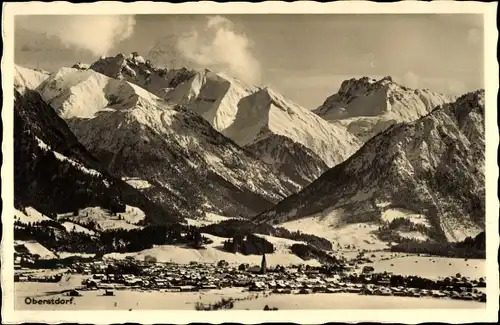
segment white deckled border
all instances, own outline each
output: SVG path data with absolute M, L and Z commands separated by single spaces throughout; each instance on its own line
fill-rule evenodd
M 210 323 L 233 322 L 247 324 L 267 322 L 289 322 L 307 324 L 318 324 L 335 321 L 346 322 L 372 321 L 377 322 L 396 322 L 412 324 L 430 321 L 452 323 L 481 322 L 493 322 L 497 321 L 499 281 L 497 258 L 499 244 L 498 229 L 499 205 L 497 195 L 498 167 L 495 159 L 499 141 L 499 135 L 496 123 L 497 117 L 496 97 L 498 89 L 498 64 L 495 58 L 498 35 L 495 25 L 497 3 L 461 2 L 442 1 L 438 2 L 415 2 L 379 3 L 360 1 L 325 3 L 305 1 L 290 3 L 270 1 L 262 3 L 217 3 L 204 1 L 195 3 L 176 4 L 145 2 L 126 3 L 106 1 L 87 4 L 74 4 L 66 2 L 43 3 L 39 2 L 3 4 L 2 30 L 4 45 L 4 53 L 2 59 L 2 83 L 4 99 L 2 112 L 3 130 L 2 200 L 3 204 L 2 218 L 3 228 L 1 252 L 2 276 L 2 318 L 5 323 L 34 322 L 55 323 L 63 322 L 110 323 L 136 322 L 141 323 L 168 323 L 185 324 L 193 322 L 206 322 Z M 288 14 L 306 13 L 313 14 L 338 14 L 355 13 L 359 14 L 406 13 L 440 13 L 485 14 L 485 44 L 486 132 L 486 220 L 487 258 L 486 262 L 488 283 L 487 292 L 488 301 L 484 310 L 355 310 L 294 310 L 267 312 L 257 311 L 220 311 L 206 312 L 169 310 L 155 311 L 15 311 L 12 295 L 14 291 L 13 272 L 13 138 L 13 65 L 14 15 L 47 14 L 59 15 L 74 14 L 187 14 L 267 14 L 271 13 Z

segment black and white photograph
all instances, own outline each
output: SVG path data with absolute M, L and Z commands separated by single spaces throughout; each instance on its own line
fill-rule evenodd
M 285 4 L 286 12 L 252 12 L 253 4 L 233 13 L 221 4 L 208 12 L 159 10 L 147 12 L 133 4 L 113 3 L 96 12 L 100 3 L 57 7 L 50 2 L 37 5 L 48 10 L 26 13 L 12 5 L 8 22 L 2 20 L 5 49 L 2 64 L 3 92 L 11 94 L 3 100 L 2 225 L 2 287 L 9 281 L 8 303 L 16 317 L 44 312 L 67 312 L 82 321 L 81 312 L 189 311 L 207 318 L 212 314 L 199 311 L 252 311 L 264 320 L 293 310 L 347 312 L 352 321 L 365 310 L 419 310 L 420 316 L 449 309 L 481 316 L 498 309 L 498 265 L 496 261 L 498 246 L 497 152 L 498 140 L 497 113 L 498 63 L 487 61 L 496 54 L 495 24 L 496 5 L 477 3 L 477 10 L 462 10 L 450 3 L 450 11 L 348 12 L 291 12 L 292 4 Z

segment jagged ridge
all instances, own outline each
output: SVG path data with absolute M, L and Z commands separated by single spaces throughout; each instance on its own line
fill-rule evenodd
M 329 121 L 336 121 L 348 128 L 350 132 L 354 134 L 364 142 L 376 134 L 399 122 L 409 122 L 417 119 L 427 114 L 437 106 L 455 101 L 456 97 L 431 91 L 427 89 L 411 89 L 394 82 L 391 77 L 385 77 L 379 80 L 364 77 L 362 78 L 345 80 L 341 85 L 338 92 L 327 98 L 323 104 L 314 111 L 318 115 Z

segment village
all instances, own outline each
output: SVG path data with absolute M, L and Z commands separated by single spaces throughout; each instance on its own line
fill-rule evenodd
M 437 280 L 433 280 L 415 276 L 405 276 L 384 272 L 377 272 L 369 265 L 370 259 L 361 256 L 338 265 L 316 267 L 307 265 L 281 266 L 268 267 L 265 253 L 260 266 L 252 266 L 248 264 L 232 265 L 223 260 L 216 263 L 204 263 L 192 262 L 188 264 L 158 263 L 152 258 L 139 261 L 130 258 L 123 260 L 104 259 L 100 260 L 75 260 L 66 268 L 60 268 L 61 274 L 46 276 L 34 275 L 26 268 L 18 265 L 14 281 L 47 282 L 59 282 L 65 277 L 77 274 L 82 275 L 84 279 L 80 285 L 69 291 L 67 295 L 78 296 L 89 290 L 103 290 L 105 295 L 113 296 L 116 290 L 130 290 L 174 292 L 192 292 L 212 290 L 219 290 L 223 288 L 240 288 L 244 291 L 254 291 L 275 294 L 349 293 L 367 295 L 445 298 L 486 302 L 485 278 L 471 279 L 458 274 Z

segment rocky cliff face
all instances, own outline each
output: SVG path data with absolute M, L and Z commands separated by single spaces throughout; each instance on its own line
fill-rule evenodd
M 119 54 L 114 57 L 103 57 L 90 65 L 89 68 L 111 78 L 127 81 L 135 84 L 143 88 L 161 98 L 164 98 L 168 92 L 182 83 L 189 80 L 196 75 L 197 71 L 184 68 L 176 69 L 158 68 L 153 65 L 150 61 L 145 59 L 135 52 L 129 55 Z
M 301 187 L 308 185 L 329 168 L 318 155 L 308 148 L 294 141 L 287 137 L 273 133 L 265 138 L 251 143 L 244 148 L 268 165 L 274 170 L 284 177 L 288 178 Z
M 459 241 L 470 235 L 476 235 L 485 228 L 484 149 L 484 91 L 478 91 L 461 96 L 456 102 L 438 108 L 414 122 L 397 124 L 369 140 L 361 149 L 343 163 L 332 168 L 298 194 L 290 196 L 271 209 L 257 216 L 256 220 L 277 223 L 313 216 L 334 216 L 337 224 L 361 222 L 381 222 L 390 212 L 399 211 L 403 217 L 418 216 L 426 220 L 430 228 L 428 234 L 432 239 L 440 241 Z
M 358 79 L 351 79 L 343 82 L 337 93 L 327 98 L 323 104 L 314 111 L 318 115 L 329 121 L 336 121 L 346 127 L 352 133 L 364 142 L 373 136 L 383 131 L 392 125 L 402 122 L 409 122 L 426 115 L 436 107 L 443 104 L 453 102 L 456 98 L 452 96 L 435 92 L 425 89 L 413 89 L 400 85 L 393 81 L 391 77 L 387 77 L 377 80 L 365 77 Z

